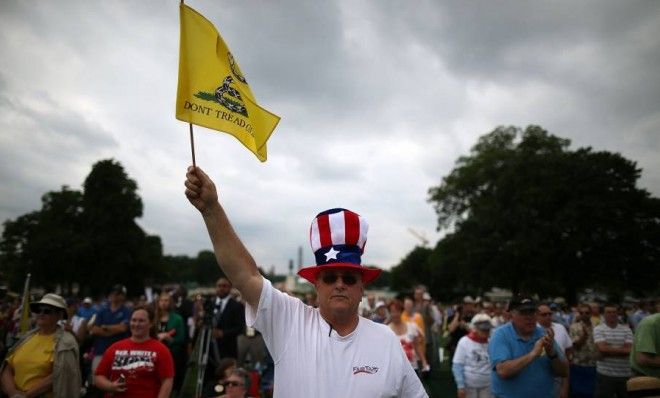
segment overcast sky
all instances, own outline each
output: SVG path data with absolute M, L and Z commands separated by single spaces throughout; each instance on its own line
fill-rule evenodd
M 280 1 L 189 1 L 185 2 L 214 22 L 240 65 L 259 103 L 283 118 L 268 144 L 268 162 L 261 163 L 231 136 L 195 127 L 197 161 L 215 180 L 228 215 L 260 266 L 284 272 L 302 245 L 305 265 L 313 261 L 308 241 L 309 224 L 317 212 L 333 207 L 346 207 L 365 216 L 371 226 L 363 262 L 390 269 L 419 242 L 407 228 L 426 235 L 434 243 L 438 238 L 435 216 L 426 191 L 451 170 L 458 156 L 467 154 L 478 137 L 501 125 L 541 125 L 553 134 L 571 139 L 575 148 L 582 146 L 622 153 L 643 168 L 640 185 L 660 197 L 660 2 L 656 1 Z M 174 118 L 178 63 L 179 1 L 52 1 L 2 0 L 0 10 L 0 222 L 39 208 L 41 194 L 67 185 L 78 190 L 95 161 L 114 157 L 137 183 L 144 203 L 143 229 L 162 238 L 165 254 L 193 254 L 211 247 L 201 218 L 182 195 L 185 169 L 191 162 L 187 125 Z

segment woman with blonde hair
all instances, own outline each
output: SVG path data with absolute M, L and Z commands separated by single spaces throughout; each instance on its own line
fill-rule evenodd
M 182 317 L 173 310 L 173 300 L 169 293 L 163 292 L 158 298 L 156 310 L 156 334 L 157 339 L 167 346 L 173 358 L 175 367 L 175 376 L 173 386 L 173 391 L 178 392 L 181 386 L 186 365 L 185 337 L 185 330 Z

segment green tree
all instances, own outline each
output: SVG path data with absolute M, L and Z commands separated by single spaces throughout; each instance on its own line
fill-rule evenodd
M 389 281 L 389 286 L 396 291 L 404 291 L 411 290 L 416 284 L 428 284 L 429 266 L 429 257 L 432 251 L 431 249 L 419 246 L 416 246 L 398 265 L 391 270 Z
M 94 164 L 83 185 L 83 212 L 82 217 L 89 244 L 85 268 L 81 270 L 81 279 L 87 281 L 90 289 L 95 293 L 103 292 L 114 283 L 124 283 L 133 294 L 138 293 L 148 278 L 157 273 L 162 262 L 162 246 L 159 238 L 147 236 L 135 220 L 142 216 L 143 206 L 142 201 L 137 192 L 138 187 L 135 181 L 129 178 L 121 164 L 109 158 Z
M 438 226 L 449 233 L 435 248 L 430 260 L 434 265 L 428 278 L 448 278 L 456 288 L 486 289 L 492 286 L 508 287 L 515 291 L 533 291 L 542 294 L 564 294 L 573 299 L 580 288 L 593 287 L 610 292 L 630 290 L 640 293 L 658 288 L 660 269 L 657 265 L 660 254 L 660 201 L 635 185 L 642 171 L 633 162 L 616 153 L 594 152 L 591 148 L 569 149 L 570 141 L 551 135 L 538 126 L 530 126 L 523 130 L 513 127 L 501 127 L 480 138 L 469 155 L 459 158 L 454 169 L 439 185 L 429 190 L 429 201 L 433 203 L 438 216 Z
M 32 284 L 50 289 L 58 284 L 71 291 L 72 275 L 75 275 L 83 260 L 85 245 L 80 217 L 82 210 L 82 193 L 63 186 L 61 191 L 45 193 L 42 198 L 42 209 L 5 222 L 0 250 L 4 267 L 13 286 L 19 286 L 27 273 L 32 273 Z

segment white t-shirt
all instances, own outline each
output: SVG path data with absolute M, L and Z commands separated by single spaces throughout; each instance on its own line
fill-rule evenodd
M 417 369 L 419 359 L 415 350 L 415 341 L 418 337 L 423 336 L 422 332 L 416 324 L 412 322 L 405 322 L 406 327 L 406 331 L 401 335 L 395 335 L 398 337 L 404 352 L 413 369 Z
M 305 305 L 302 301 L 274 289 L 269 281 L 264 279 L 259 305 L 256 311 L 250 305 L 246 306 L 246 323 L 260 331 L 275 362 L 274 397 L 299 398 L 402 397 L 428 397 L 419 379 L 410 365 L 397 338 L 388 327 L 360 317 L 357 328 L 347 336 L 339 336 L 320 315 L 318 309 Z
M 471 339 L 467 336 L 463 336 L 459 341 L 453 357 L 452 362 L 463 365 L 463 370 L 465 386 L 469 388 L 482 388 L 490 386 L 491 380 L 491 369 L 488 351 L 488 343 L 479 343 Z
M 573 344 L 571 339 L 566 328 L 561 324 L 556 322 L 552 322 L 551 327 L 554 333 L 554 339 L 557 344 L 562 350 L 562 351 L 565 354 L 567 348 L 572 348 Z M 545 327 L 538 323 L 537 324 L 538 327 L 545 329 Z
M 573 344 L 571 339 L 568 333 L 566 328 L 560 323 L 553 322 L 551 324 L 554 334 L 554 339 L 559 347 L 563 350 L 563 353 L 565 353 L 567 348 L 571 348 Z

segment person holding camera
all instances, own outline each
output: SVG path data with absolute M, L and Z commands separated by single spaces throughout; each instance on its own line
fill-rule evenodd
M 246 318 L 248 325 L 260 330 L 276 365 L 274 385 L 274 397 L 367 397 L 380 396 L 416 398 L 428 396 L 406 357 L 396 336 L 384 325 L 375 323 L 358 315 L 358 307 L 364 293 L 364 286 L 378 277 L 380 270 L 361 266 L 361 257 L 367 237 L 368 226 L 364 218 L 346 209 L 332 209 L 319 213 L 313 220 L 309 237 L 317 264 L 300 269 L 298 274 L 314 284 L 318 299 L 318 308 L 307 305 L 300 300 L 277 290 L 259 273 L 255 261 L 235 232 L 218 198 L 214 182 L 199 167 L 190 167 L 186 175 L 186 195 L 191 204 L 199 210 L 206 225 L 219 265 L 241 294 L 246 304 Z

